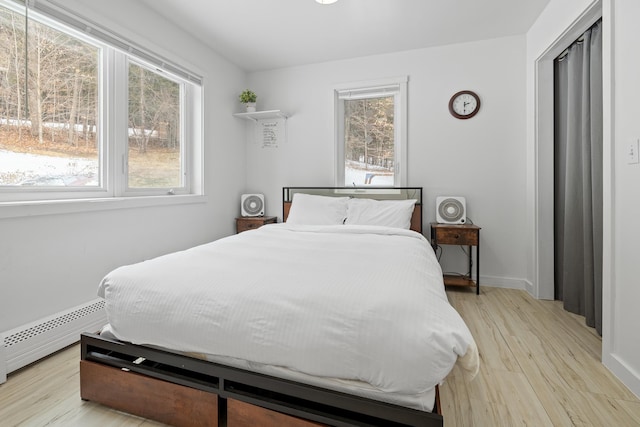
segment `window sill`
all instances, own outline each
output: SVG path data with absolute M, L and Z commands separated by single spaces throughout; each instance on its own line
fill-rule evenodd
M 179 205 L 201 203 L 206 203 L 208 198 L 203 195 L 165 195 L 161 196 L 128 197 L 61 200 L 6 202 L 0 203 L 0 219 L 49 215 L 102 211 L 120 209 L 130 209 L 146 207 Z

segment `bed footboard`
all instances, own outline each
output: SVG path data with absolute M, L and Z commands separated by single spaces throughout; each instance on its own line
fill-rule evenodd
M 130 344 L 87 333 L 81 335 L 81 397 L 130 413 L 177 426 L 204 425 L 208 426 L 227 425 L 231 427 L 247 425 L 287 425 L 303 427 L 322 425 L 347 426 L 407 426 L 443 427 L 442 416 L 437 413 L 429 413 L 265 375 L 230 367 L 160 349 Z

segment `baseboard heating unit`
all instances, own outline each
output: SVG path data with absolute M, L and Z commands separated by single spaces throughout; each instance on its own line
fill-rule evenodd
M 10 373 L 70 345 L 79 341 L 82 332 L 99 330 L 106 322 L 106 314 L 104 308 L 104 300 L 97 299 L 84 304 L 8 331 L 3 332 L 3 345 L 0 351 L 0 384 L 6 380 L 6 373 Z M 3 376 L 3 367 L 5 372 Z
M 3 335 L 0 335 L 0 384 L 6 382 L 6 365 L 5 348 L 3 344 L 4 342 Z

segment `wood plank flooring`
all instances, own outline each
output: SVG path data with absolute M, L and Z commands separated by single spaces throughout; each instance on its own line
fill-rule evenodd
M 481 369 L 475 380 L 467 382 L 462 372 L 455 367 L 441 388 L 442 403 L 446 427 L 505 426 L 640 426 L 640 400 L 624 387 L 600 362 L 601 340 L 593 330 L 584 326 L 584 319 L 564 311 L 560 302 L 534 300 L 524 291 L 483 287 L 479 296 L 470 288 L 452 288 L 447 291 L 450 300 L 466 321 L 478 344 L 481 358 Z M 18 372 L 10 374 L 7 382 L 0 386 L 0 426 L 68 426 L 97 427 L 162 426 L 157 423 L 117 412 L 90 402 L 83 402 L 79 396 L 79 345 L 74 345 Z
M 585 326 L 583 317 L 566 312 L 559 301 L 537 301 L 523 291 L 486 287 L 482 287 L 479 297 L 470 289 L 452 288 L 447 290 L 450 302 L 460 313 L 469 327 L 478 345 L 481 358 L 481 369 L 475 380 L 466 383 L 461 370 L 455 367 L 441 388 L 445 425 L 471 427 L 478 426 L 640 426 L 640 400 L 618 381 L 601 363 L 601 340 L 594 330 Z

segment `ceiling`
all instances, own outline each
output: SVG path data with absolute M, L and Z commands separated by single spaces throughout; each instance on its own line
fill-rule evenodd
M 202 41 L 224 57 L 248 71 L 264 70 L 450 44 L 517 35 L 526 33 L 550 0 L 342 0 L 330 5 L 322 5 L 309 0 L 141 0 L 149 7 Z

